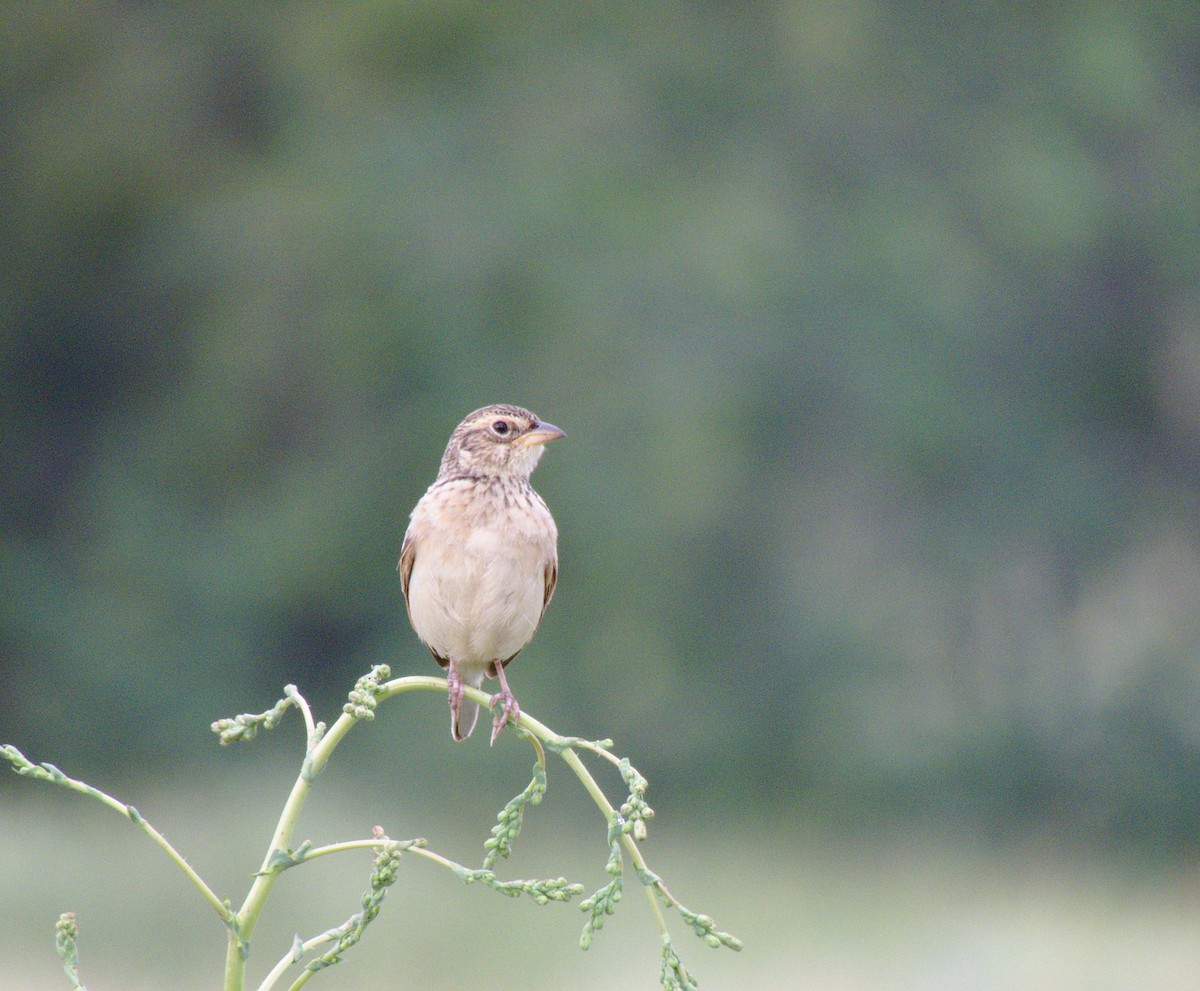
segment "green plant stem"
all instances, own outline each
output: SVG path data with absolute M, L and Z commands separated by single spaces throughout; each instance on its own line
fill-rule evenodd
M 316 971 L 305 969 L 290 986 L 288 991 L 297 991 L 315 975 Z M 329 941 L 333 942 L 332 937 Z
M 562 749 L 557 748 L 560 756 L 576 775 L 605 817 L 611 829 L 618 821 L 618 813 L 572 747 L 562 745 L 568 742 L 537 720 L 522 713 L 519 725 L 552 745 L 559 744 Z M 645 860 L 635 840 L 629 833 L 622 831 L 620 837 L 622 844 L 635 866 L 640 878 L 649 871 Z M 669 939 L 669 932 L 662 908 L 651 887 L 645 886 L 645 890 L 661 940 Z M 587 747 L 617 765 L 620 761 L 603 748 Z
M 249 951 L 249 943 L 266 900 L 283 868 L 272 863 L 277 853 L 290 851 L 295 825 L 316 776 L 323 770 L 335 748 L 359 720 L 354 714 L 344 712 L 319 740 L 314 740 L 315 729 L 309 709 L 297 692 L 293 700 L 304 713 L 309 745 L 303 767 L 284 806 L 261 867 L 242 906 L 229 922 L 230 931 L 226 959 L 224 991 L 244 991 L 246 959 Z M 425 676 L 412 676 L 393 680 L 381 686 L 376 696 L 377 702 L 409 690 L 448 690 L 445 679 Z M 469 689 L 487 706 L 490 698 L 481 691 Z
M 227 925 L 232 917 L 230 907 L 218 897 L 172 845 L 133 807 L 82 781 L 68 776 L 52 764 L 33 765 L 12 745 L 3 748 L 5 755 L 13 764 L 18 773 L 51 782 L 91 797 L 99 801 L 136 825 L 151 838 L 187 877 Z
M 225 991 L 243 991 L 245 979 L 245 965 L 250 940 L 266 900 L 283 868 L 271 864 L 277 851 L 289 852 L 296 821 L 311 789 L 313 780 L 323 769 L 333 751 L 358 720 L 354 715 L 343 713 L 317 742 L 313 742 L 314 732 L 309 732 L 309 746 L 304 765 L 283 808 L 262 866 L 245 900 L 231 922 L 226 962 Z
M 362 849 L 377 849 L 385 844 L 383 840 L 373 838 L 348 841 L 311 848 L 304 852 L 304 861 L 331 854 Z M 426 842 L 423 840 L 406 841 L 414 846 Z M 411 848 L 406 846 L 406 851 Z
M 306 727 L 307 737 L 310 741 L 316 737 L 316 727 L 310 706 L 295 686 L 289 685 L 284 688 L 285 697 L 291 700 L 300 710 Z
M 304 765 L 284 806 L 262 866 L 240 910 L 226 922 L 230 929 L 224 991 L 244 991 L 249 942 L 270 891 L 285 867 L 278 858 L 290 853 L 294 829 L 315 777 L 323 770 L 335 748 L 361 718 L 345 711 L 319 739 L 306 703 L 296 691 L 293 700 L 304 714 L 309 743 Z M 607 820 L 610 830 L 617 828 L 621 818 L 573 748 L 577 745 L 593 751 L 616 765 L 616 757 L 601 748 L 558 735 L 536 719 L 522 712 L 514 724 L 532 739 L 546 743 L 558 753 L 575 774 Z M 376 703 L 409 691 L 447 691 L 446 679 L 429 676 L 407 676 L 384 682 L 373 694 Z M 652 876 L 634 838 L 622 829 L 619 838 L 641 878 Z M 643 882 L 660 938 L 666 943 L 670 940 L 666 920 L 653 886 Z M 377 843 L 353 841 L 307 851 L 306 858 Z M 435 853 L 414 845 L 411 851 L 455 871 L 458 865 Z M 464 694 L 486 708 L 490 706 L 491 697 L 482 690 L 464 686 Z M 539 743 L 533 745 L 541 752 Z
M 0 757 L 8 760 L 18 774 L 51 782 L 95 798 L 140 827 L 185 874 L 229 928 L 224 991 L 243 991 L 251 937 L 275 882 L 285 869 L 311 858 L 345 851 L 386 846 L 396 855 L 411 851 L 448 869 L 467 883 L 479 882 L 513 897 L 524 892 L 541 904 L 566 900 L 582 892 L 582 885 L 566 883 L 565 879 L 498 881 L 490 868 L 469 869 L 425 848 L 425 840 L 389 841 L 377 827 L 377 837 L 311 847 L 307 841 L 295 850 L 291 844 L 298 818 L 317 775 L 323 770 L 336 748 L 357 722 L 372 718 L 378 702 L 407 691 L 447 691 L 447 681 L 437 677 L 409 676 L 377 684 L 376 675 L 387 670 L 381 665 L 358 683 L 342 715 L 328 728 L 314 721 L 310 707 L 293 685 L 285 688 L 286 698 L 266 713 L 213 723 L 223 743 L 252 737 L 260 725 L 271 728 L 290 702 L 302 712 L 307 736 L 306 752 L 302 767 L 283 808 L 261 866 L 238 912 L 220 900 L 167 840 L 131 807 L 47 763 L 34 765 L 13 745 L 0 746 Z M 647 895 L 663 946 L 663 986 L 694 988 L 694 983 L 674 954 L 662 907 L 656 894 L 679 912 L 708 945 L 742 948 L 735 936 L 717 930 L 711 918 L 688 911 L 672 897 L 659 877 L 649 870 L 636 841 L 637 830 L 652 813 L 641 798 L 646 783 L 628 763 L 608 751 L 611 741 L 594 742 L 558 735 L 535 718 L 523 713 L 513 721 L 515 729 L 537 750 L 534 784 L 513 802 L 535 801 L 544 789 L 545 750 L 557 752 L 577 777 L 607 820 L 612 851 L 608 873 L 620 876 L 620 853 L 614 842 L 617 838 L 631 859 Z M 345 936 L 347 947 L 358 940 L 362 929 L 377 913 L 385 888 L 395 880 L 393 863 L 377 862 L 368 901 L 364 901 L 364 911 L 340 927 L 298 944 L 274 966 L 259 989 L 266 991 L 309 950 Z M 618 813 L 581 760 L 576 749 L 587 749 L 618 767 L 631 789 L 630 800 Z M 299 989 L 318 970 L 339 960 L 328 953 L 297 978 L 292 988 Z M 466 695 L 481 705 L 490 707 L 491 697 L 480 689 L 463 687 Z M 595 923 L 585 930 L 585 936 L 600 925 Z
M 382 844 L 380 840 L 372 839 L 365 839 L 334 844 L 313 848 L 306 852 L 304 859 L 309 860 L 319 856 L 359 849 L 379 848 Z M 413 846 L 406 846 L 404 852 L 418 855 L 426 858 L 445 867 L 453 872 L 460 870 L 462 866 L 445 857 L 422 846 L 423 840 L 411 841 Z
M 581 782 L 612 828 L 619 815 L 567 740 L 533 717 L 522 711 L 515 724 L 535 738 L 552 745 Z M 425 676 L 412 676 L 392 680 L 381 686 L 377 697 L 378 701 L 407 690 L 428 690 L 447 691 L 447 684 L 444 679 Z M 662 907 L 652 887 L 644 886 L 660 938 L 669 940 L 669 932 Z M 623 832 L 619 838 L 641 877 L 648 871 L 646 861 L 632 836 Z M 464 685 L 464 693 L 486 708 L 490 705 L 490 694 Z M 614 764 L 619 764 L 618 758 L 601 748 L 587 747 Z M 432 859 L 438 859 L 436 854 L 421 850 L 413 850 Z
M 381 685 L 376 696 L 377 701 L 382 701 L 395 695 L 414 690 L 431 690 L 445 693 L 448 689 L 448 682 L 443 678 L 428 676 L 407 676 L 393 679 Z M 490 705 L 490 696 L 480 689 L 464 686 L 464 692 L 486 707 Z
M 616 822 L 619 815 L 567 740 L 533 717 L 522 711 L 515 724 L 535 738 L 552 745 L 575 774 L 612 827 Z M 377 702 L 410 690 L 432 690 L 444 692 L 448 689 L 445 679 L 428 676 L 409 676 L 391 680 L 380 686 Z M 669 932 L 662 907 L 651 886 L 643 886 L 661 939 L 669 939 Z M 646 861 L 632 836 L 623 832 L 619 838 L 641 877 L 648 871 Z M 479 689 L 464 686 L 464 693 L 486 708 L 490 706 L 491 696 Z M 614 764 L 620 763 L 614 756 L 601 748 L 589 748 Z M 439 859 L 431 851 L 413 850 L 432 859 Z
M 332 942 L 335 937 L 330 933 L 323 933 L 304 942 L 290 951 L 281 958 L 258 986 L 258 991 L 269 991 L 289 967 L 297 963 L 305 953 L 328 942 Z

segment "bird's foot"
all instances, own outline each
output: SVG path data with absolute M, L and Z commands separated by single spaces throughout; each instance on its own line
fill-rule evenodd
M 510 719 L 514 721 L 520 717 L 520 709 L 517 701 L 506 685 L 504 685 L 502 691 L 492 696 L 490 702 L 490 706 L 494 711 L 500 702 L 504 703 L 499 711 L 494 714 L 493 727 L 490 741 L 492 745 L 504 727 Z

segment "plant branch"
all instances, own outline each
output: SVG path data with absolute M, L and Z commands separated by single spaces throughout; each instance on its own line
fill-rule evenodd
M 309 961 L 290 987 L 297 991 L 319 970 L 337 963 L 377 914 L 402 854 L 410 851 L 445 868 L 467 884 L 480 883 L 510 897 L 527 894 L 539 904 L 570 899 L 583 893 L 583 886 L 561 878 L 503 881 L 490 868 L 510 852 L 528 807 L 539 803 L 546 790 L 546 752 L 556 752 L 574 773 L 605 817 L 610 854 L 606 868 L 610 880 L 580 906 L 591 914 L 580 941 L 584 949 L 622 897 L 624 855 L 628 855 L 648 898 L 662 946 L 661 984 L 668 991 L 694 991 L 696 984 L 673 950 L 663 907 L 673 908 L 708 946 L 741 949 L 738 938 L 717 929 L 712 919 L 685 908 L 648 867 L 639 846 L 653 812 L 643 799 L 648 783 L 628 761 L 611 753 L 611 740 L 591 741 L 559 735 L 523 711 L 513 722 L 516 732 L 532 744 L 538 757 L 530 784 L 501 810 L 488 842 L 482 868 L 469 868 L 428 849 L 424 839 L 391 841 L 378 826 L 373 838 L 313 846 L 308 840 L 292 848 L 297 821 L 317 775 L 324 769 L 338 745 L 358 722 L 372 720 L 379 702 L 409 691 L 447 692 L 447 682 L 440 677 L 412 676 L 386 681 L 391 671 L 382 664 L 358 680 L 341 715 L 330 727 L 314 720 L 310 706 L 294 685 L 285 686 L 284 697 L 266 712 L 219 720 L 212 725 L 222 744 L 253 739 L 261 729 L 274 728 L 290 708 L 299 709 L 305 725 L 306 746 L 301 768 L 282 809 L 263 861 L 239 910 L 220 900 L 163 836 L 140 816 L 136 809 L 46 763 L 33 764 L 14 745 L 0 747 L 0 758 L 8 759 L 17 773 L 65 787 L 97 799 L 138 826 L 175 862 L 223 920 L 229 930 L 224 991 L 243 991 L 250 940 L 275 881 L 285 870 L 315 857 L 368 848 L 376 850 L 375 868 L 360 911 L 341 925 L 303 942 L 298 936 L 290 951 L 276 963 L 259 988 L 269 991 L 288 969 L 313 950 L 332 942 L 337 945 Z M 579 756 L 579 751 L 590 751 L 618 769 L 628 788 L 628 798 L 616 809 Z M 60 952 L 78 988 L 73 920 L 64 916 L 59 935 Z M 479 705 L 490 706 L 491 697 L 480 689 L 464 686 L 464 693 Z
M 69 777 L 56 766 L 47 762 L 34 765 L 14 745 L 5 745 L 0 748 L 0 757 L 6 758 L 13 766 L 16 773 L 62 786 L 95 799 L 129 820 L 145 832 L 183 872 L 225 923 L 229 923 L 232 913 L 228 905 L 219 899 L 179 852 L 133 807 L 80 780 Z
M 249 942 L 263 907 L 278 876 L 289 865 L 290 845 L 296 822 L 317 775 L 323 770 L 335 748 L 359 720 L 373 718 L 374 697 L 379 677 L 387 677 L 387 665 L 380 665 L 358 681 L 342 714 L 326 732 L 321 724 L 314 724 L 307 704 L 292 685 L 287 697 L 276 708 L 282 711 L 286 703 L 295 704 L 306 714 L 307 748 L 301 770 L 286 801 L 260 869 L 244 902 L 231 921 L 226 963 L 225 991 L 243 991 Z M 220 732 L 217 723 L 213 730 Z

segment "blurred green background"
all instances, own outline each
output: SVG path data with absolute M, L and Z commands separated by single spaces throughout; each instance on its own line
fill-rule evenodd
M 393 3 L 7 3 L 0 13 L 0 512 L 0 738 L 132 802 L 186 852 L 218 892 L 240 901 L 299 762 L 298 720 L 243 749 L 219 750 L 207 727 L 215 717 L 268 708 L 293 681 L 327 720 L 370 664 L 435 673 L 407 624 L 394 568 L 408 511 L 432 479 L 447 435 L 466 411 L 495 400 L 523 403 L 567 431 L 534 476 L 561 527 L 559 590 L 537 638 L 511 671 L 521 705 L 560 732 L 612 737 L 649 778 L 657 817 L 646 854 L 681 899 L 747 940 L 744 954 L 708 951 L 677 924 L 677 946 L 705 988 L 1195 988 L 1198 984 L 1200 788 L 1200 10 L 1191 3 Z M 98 804 L 0 775 L 0 959 L 21 988 L 65 987 L 51 945 L 58 912 L 80 913 L 85 981 L 94 988 L 215 987 L 224 931 L 158 852 Z M 576 909 L 511 902 L 409 862 L 376 927 L 322 986 L 655 988 L 659 955 L 648 911 L 636 891 L 586 955 Z M 474 863 L 498 807 L 527 781 L 527 747 L 450 742 L 444 701 L 426 694 L 398 699 L 340 750 L 299 829 L 319 843 L 368 835 L 373 823 Z M 603 883 L 604 831 L 564 768 L 551 766 L 551 788 L 505 876 L 567 873 L 593 888 Z M 290 944 L 353 913 L 369 869 L 363 858 L 313 866 L 282 881 L 253 947 L 260 975 Z

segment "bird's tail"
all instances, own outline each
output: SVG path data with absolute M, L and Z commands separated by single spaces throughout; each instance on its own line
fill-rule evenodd
M 480 707 L 476 702 L 465 696 L 461 696 L 456 707 L 452 699 L 451 708 L 451 729 L 453 738 L 457 741 L 462 741 L 469 737 L 474 729 L 479 715 Z M 484 674 L 482 669 L 463 678 L 463 684 L 476 688 L 482 687 Z

